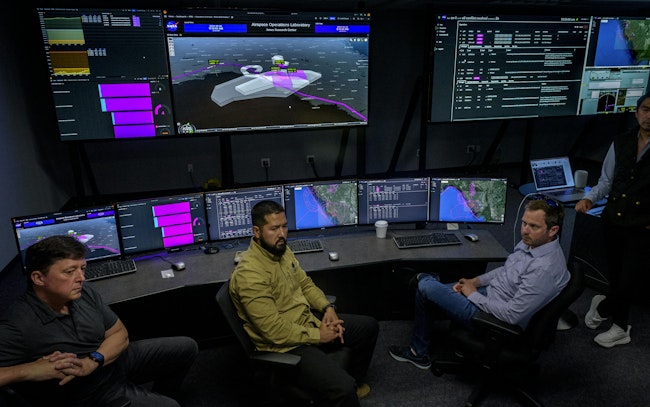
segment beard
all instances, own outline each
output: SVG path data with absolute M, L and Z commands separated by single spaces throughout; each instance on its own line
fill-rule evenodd
M 260 246 L 272 254 L 276 256 L 281 257 L 286 251 L 287 246 L 286 244 L 286 240 L 282 239 L 280 240 L 285 243 L 279 247 L 274 246 L 270 245 L 262 238 L 259 239 Z

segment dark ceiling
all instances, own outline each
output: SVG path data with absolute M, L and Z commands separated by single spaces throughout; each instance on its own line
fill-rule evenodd
M 355 10 L 375 12 L 384 11 L 394 11 L 443 10 L 452 12 L 487 13 L 491 12 L 526 13 L 574 13 L 622 16 L 627 15 L 650 15 L 650 0 L 481 0 L 355 0 L 236 0 L 112 0 L 111 5 L 115 7 L 156 8 L 190 7 L 270 9 L 287 10 L 297 9 L 304 10 Z M 86 0 L 35 0 L 33 4 L 37 6 L 54 7 L 84 7 L 103 6 L 101 1 L 93 2 Z
M 474 0 L 367 0 L 363 1 L 353 0 L 277 0 L 271 2 L 267 0 L 229 0 L 203 1 L 182 0 L 186 5 L 211 7 L 238 8 L 311 9 L 382 11 L 389 10 L 433 10 L 444 9 L 456 12 L 460 11 L 475 12 L 501 12 L 506 11 L 514 13 L 522 11 L 537 13 L 574 13 L 578 12 L 589 14 L 614 15 L 619 16 L 629 13 L 629 15 L 650 15 L 650 0 L 484 0 L 480 1 Z

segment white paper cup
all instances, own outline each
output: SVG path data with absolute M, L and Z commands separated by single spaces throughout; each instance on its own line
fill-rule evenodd
M 575 187 L 578 188 L 582 189 L 586 187 L 588 178 L 588 172 L 585 170 L 576 170 L 574 174 L 574 179 Z
M 388 222 L 385 220 L 379 220 L 375 222 L 376 233 L 376 237 L 379 238 L 386 238 L 388 226 Z

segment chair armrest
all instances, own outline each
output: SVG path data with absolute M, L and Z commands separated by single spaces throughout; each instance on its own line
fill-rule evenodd
M 258 351 L 251 354 L 251 359 L 257 362 L 269 363 L 287 366 L 297 366 L 301 360 L 301 356 L 289 353 L 273 352 L 262 351 Z
M 480 329 L 497 335 L 513 339 L 523 335 L 523 329 L 519 326 L 505 322 L 490 314 L 480 310 L 472 316 L 472 322 L 474 326 Z

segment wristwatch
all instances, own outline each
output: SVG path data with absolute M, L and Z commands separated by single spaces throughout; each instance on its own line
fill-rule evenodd
M 91 353 L 90 353 L 88 357 L 92 360 L 98 363 L 98 368 L 99 368 L 103 367 L 104 361 L 104 356 L 100 353 L 96 351 L 95 351 Z

